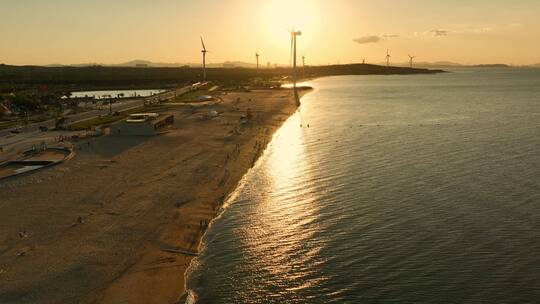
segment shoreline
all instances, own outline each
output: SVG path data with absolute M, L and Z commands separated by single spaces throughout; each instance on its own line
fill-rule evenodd
M 260 146 L 257 153 L 254 158 L 252 163 L 236 182 L 234 187 L 227 193 L 215 213 L 214 217 L 208 223 L 208 229 L 212 224 L 212 222 L 222 216 L 226 208 L 226 204 L 234 195 L 240 186 L 245 177 L 250 171 L 254 169 L 256 164 L 264 153 L 273 139 L 276 133 L 289 118 L 296 114 L 301 106 L 301 99 L 307 94 L 315 89 L 311 87 L 304 87 L 298 91 L 298 101 L 294 101 L 297 105 L 294 111 L 268 134 L 264 141 L 264 145 Z M 187 279 L 188 271 L 192 270 L 192 261 L 200 255 L 196 255 L 191 258 L 189 264 L 184 270 L 183 277 L 184 275 L 184 285 L 183 292 L 177 303 L 180 304 L 197 303 L 195 299 L 190 299 L 189 289 L 187 287 L 188 277 Z M 206 229 L 198 240 L 197 251 L 199 253 L 206 233 Z M 196 302 L 186 302 L 189 299 Z M 303 82 L 309 81 L 308 79 L 304 79 Z
M 189 295 L 187 287 L 187 275 L 192 266 L 192 262 L 199 254 L 203 239 L 206 234 L 206 230 L 209 228 L 213 221 L 221 215 L 223 211 L 223 206 L 240 185 L 240 183 L 246 174 L 253 169 L 256 163 L 264 153 L 276 132 L 286 120 L 296 113 L 300 106 L 295 105 L 294 110 L 287 113 L 285 118 L 281 120 L 278 124 L 271 126 L 263 136 L 263 141 L 256 140 L 256 151 L 252 156 L 252 160 L 248 166 L 233 180 L 231 178 L 231 183 L 228 188 L 220 198 L 218 203 L 214 206 L 212 215 L 202 223 L 202 233 L 197 235 L 197 239 L 192 242 L 196 244 L 196 251 L 188 252 L 181 250 L 168 250 L 169 253 L 183 254 L 187 262 L 183 267 L 179 267 L 176 271 L 182 274 L 182 288 L 178 298 L 173 302 L 184 304 L 188 299 Z M 128 303 L 166 303 L 159 300 L 158 302 L 155 292 L 151 300 L 147 299 L 141 302 L 135 301 L 128 301 Z M 118 293 L 110 298 L 106 295 L 99 303 L 116 303 Z M 136 282 L 119 282 L 118 286 L 114 286 L 113 289 L 120 288 L 124 289 L 126 287 L 121 285 L 126 284 L 130 286 Z M 312 91 L 313 89 L 308 90 L 304 89 L 299 92 L 298 96 L 300 100 L 306 94 Z M 168 277 L 167 273 L 155 274 L 158 276 Z M 156 252 L 148 254 L 155 257 Z M 289 88 L 286 92 L 292 92 Z M 128 277 L 123 278 L 128 281 Z M 115 294 L 116 290 L 111 292 Z M 171 281 L 179 281 L 174 279 Z
M 149 138 L 126 138 L 107 136 L 79 144 L 77 157 L 59 166 L 0 184 L 0 189 L 5 199 L 1 202 L 0 229 L 0 278 L 7 283 L 0 287 L 0 302 L 30 301 L 37 303 L 76 301 L 82 303 L 177 303 L 186 293 L 184 275 L 199 247 L 208 223 L 217 216 L 222 205 L 263 152 L 276 131 L 298 109 L 291 90 L 259 90 L 251 92 L 232 92 L 225 94 L 222 103 L 194 108 L 190 106 L 167 106 L 162 110 L 175 112 L 175 126 L 169 133 Z M 250 108 L 255 118 L 246 125 L 239 124 L 239 119 Z M 202 121 L 200 116 L 210 110 L 217 110 L 221 116 Z
M 196 244 L 196 250 L 192 252 L 188 252 L 174 249 L 168 250 L 169 253 L 178 254 L 183 254 L 187 263 L 181 267 L 178 267 L 177 272 L 182 274 L 182 289 L 178 299 L 173 303 L 185 303 L 189 295 L 187 288 L 187 271 L 191 268 L 191 264 L 194 258 L 198 255 L 202 241 L 211 222 L 221 214 L 223 205 L 239 186 L 241 181 L 244 177 L 254 166 L 265 150 L 276 132 L 288 118 L 292 116 L 298 110 L 299 106 L 295 106 L 293 111 L 288 112 L 285 119 L 267 129 L 261 141 L 255 139 L 256 152 L 251 156 L 252 160 L 242 172 L 232 179 L 226 190 L 224 190 L 222 195 L 217 203 L 213 206 L 212 215 L 207 218 L 202 220 L 201 225 L 202 232 L 196 235 L 196 239 L 191 242 Z M 124 277 L 125 282 L 117 282 L 118 286 L 113 286 L 111 290 L 111 296 L 106 295 L 99 303 L 117 303 L 118 297 L 117 288 L 125 289 L 125 284 L 130 287 L 133 284 L 139 285 L 139 282 L 135 282 L 128 277 Z M 152 296 L 152 300 L 148 299 L 142 302 L 132 301 L 127 301 L 130 303 L 165 303 L 157 300 L 155 292 Z M 160 254 L 154 251 L 145 254 L 153 258 L 157 258 Z M 160 274 L 155 274 L 156 276 L 169 277 L 168 271 L 164 271 Z M 300 100 L 304 95 L 312 90 L 305 90 L 300 92 L 299 96 Z M 165 235 L 175 232 L 166 232 Z M 288 93 L 292 90 L 286 90 Z M 173 279 L 170 281 L 178 281 Z

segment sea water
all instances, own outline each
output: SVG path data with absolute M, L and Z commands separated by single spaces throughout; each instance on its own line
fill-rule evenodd
M 347 76 L 320 78 L 307 83 L 315 90 L 303 97 L 300 110 L 286 121 L 254 168 L 248 173 L 226 204 L 223 212 L 212 224 L 203 240 L 201 256 L 194 260 L 188 274 L 187 286 L 200 303 L 532 303 L 540 300 L 540 97 L 540 70 L 530 69 L 462 69 L 443 74 L 403 76 Z

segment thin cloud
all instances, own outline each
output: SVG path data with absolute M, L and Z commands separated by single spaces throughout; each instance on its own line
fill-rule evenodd
M 464 26 L 466 25 L 454 26 L 451 30 L 445 29 L 435 29 L 422 33 L 424 36 L 441 37 L 449 36 L 450 34 L 455 35 L 477 35 L 488 34 L 493 32 L 500 31 L 514 30 L 522 27 L 522 24 L 516 23 L 510 23 L 512 24 L 499 25 L 493 24 L 495 25 L 475 26 Z M 416 37 L 420 34 L 414 32 L 414 37 Z
M 382 40 L 381 37 L 373 35 L 371 36 L 366 36 L 353 39 L 354 42 L 361 44 L 377 43 L 381 41 Z
M 463 33 L 467 33 L 478 34 L 487 33 L 495 30 L 497 28 L 493 27 L 486 26 L 486 27 L 471 28 L 464 30 L 463 29 Z
M 437 37 L 441 37 L 448 36 L 449 32 L 448 30 L 439 29 L 435 29 L 430 31 L 433 36 Z
M 470 27 L 463 30 L 459 31 L 460 33 L 469 34 L 483 34 L 497 31 L 501 31 L 514 30 L 522 27 L 522 24 L 516 23 L 510 23 L 512 24 L 494 25 L 490 25 L 478 27 Z
M 399 35 L 390 34 L 387 34 L 383 35 L 370 35 L 357 38 L 353 39 L 353 41 L 359 44 L 361 44 L 378 43 L 388 39 L 399 37 Z

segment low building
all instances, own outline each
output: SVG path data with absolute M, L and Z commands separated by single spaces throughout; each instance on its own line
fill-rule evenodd
M 12 113 L 7 106 L 4 105 L 0 103 L 0 117 L 5 116 L 10 116 Z
M 213 101 L 214 99 L 214 97 L 209 95 L 200 95 L 202 96 L 197 96 L 196 99 L 198 102 Z
M 174 123 L 174 115 L 170 114 L 146 113 L 138 113 L 136 114 L 132 114 L 125 120 L 119 123 L 112 125 L 110 131 L 110 135 L 125 136 L 147 136 L 156 135 L 162 132 Z

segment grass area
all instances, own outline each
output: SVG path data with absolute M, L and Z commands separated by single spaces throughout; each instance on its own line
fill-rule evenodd
M 213 96 L 212 93 L 205 89 L 200 89 L 198 90 L 192 91 L 176 97 L 173 101 L 174 102 L 179 103 L 183 103 L 198 102 L 197 97 L 201 96 L 202 95 L 209 95 Z
M 23 127 L 25 126 L 27 122 L 25 118 L 18 118 L 20 119 L 8 120 L 0 120 L 0 130 L 5 129 L 11 128 L 19 126 Z M 31 118 L 28 120 L 28 124 L 31 124 L 44 121 L 51 118 L 44 117 L 41 117 L 37 118 Z
M 117 115 L 108 115 L 94 118 L 87 120 L 82 121 L 69 125 L 68 129 L 72 131 L 79 131 L 92 129 L 94 127 L 101 126 L 113 123 L 124 119 L 131 114 L 142 112 L 148 110 L 144 106 L 136 108 L 125 111 L 119 112 L 118 111 Z
M 14 127 L 21 125 L 23 125 L 23 121 L 21 120 L 9 120 L 4 121 L 0 121 L 0 130 L 2 129 L 6 129 Z

